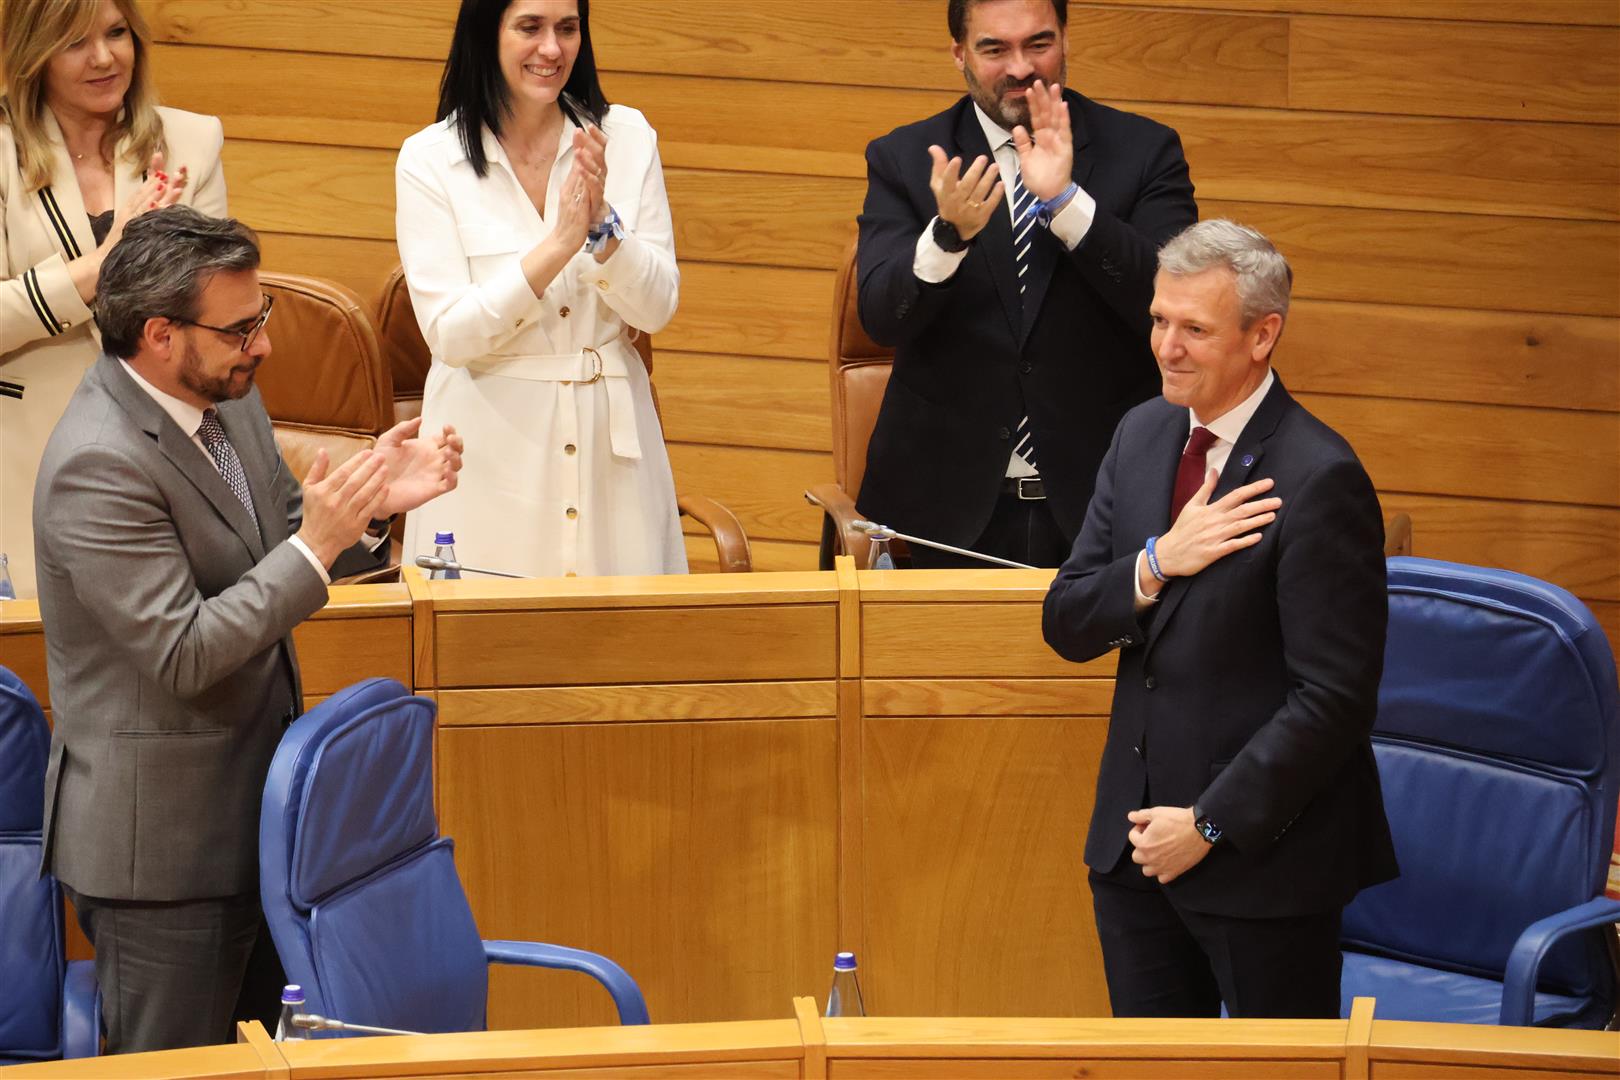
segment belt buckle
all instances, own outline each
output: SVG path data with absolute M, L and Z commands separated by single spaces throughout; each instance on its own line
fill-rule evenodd
M 1024 501 L 1036 501 L 1046 499 L 1042 479 L 1038 477 L 1022 477 L 1016 478 L 1016 490 L 1017 498 Z M 1032 494 L 1026 494 L 1026 490 L 1034 490 Z M 1026 489 L 1026 485 L 1030 486 Z
M 593 363 L 593 374 L 590 379 L 581 381 L 581 385 L 589 385 L 601 380 L 604 373 L 603 361 L 598 351 L 591 347 L 586 347 L 581 350 L 582 354 L 589 354 Z

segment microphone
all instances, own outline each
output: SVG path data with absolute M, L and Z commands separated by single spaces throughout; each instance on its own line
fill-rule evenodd
M 919 544 L 923 546 L 1010 568 L 1031 569 L 1041 569 L 1033 566 L 909 535 L 880 524 L 864 520 L 855 520 L 849 524 L 857 531 L 871 536 L 875 539 L 896 538 L 904 540 L 909 544 Z
M 295 1013 L 292 1018 L 293 1027 L 311 1031 L 349 1031 L 369 1034 L 388 1035 L 420 1035 L 429 1033 L 351 1023 L 310 1013 Z
M 526 575 L 494 570 L 469 567 L 457 562 L 440 558 L 435 556 L 422 555 L 415 558 L 415 566 L 432 571 L 446 570 L 517 579 L 523 579 Z

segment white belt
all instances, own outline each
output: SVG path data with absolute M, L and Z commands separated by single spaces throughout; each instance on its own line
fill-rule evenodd
M 612 454 L 621 458 L 638 461 L 642 456 L 637 430 L 634 403 L 628 379 L 629 371 L 626 354 L 634 357 L 637 367 L 641 366 L 639 355 L 620 338 L 599 348 L 587 347 L 577 352 L 558 354 L 495 354 L 469 362 L 467 366 L 476 371 L 513 378 L 589 385 L 602 380 L 607 393 Z

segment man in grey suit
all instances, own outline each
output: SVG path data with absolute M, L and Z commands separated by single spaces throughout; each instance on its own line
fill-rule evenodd
M 34 501 L 38 583 L 55 717 L 47 780 L 44 867 L 63 881 L 94 947 L 110 1053 L 227 1042 L 234 1018 L 274 1019 L 281 973 L 258 900 L 257 826 L 264 776 L 284 728 L 298 715 L 301 692 L 291 630 L 325 603 L 330 576 L 372 567 L 389 519 L 455 486 L 462 442 L 450 428 L 426 438 L 404 424 L 334 470 L 321 454 L 301 486 L 280 456 L 252 377 L 271 350 L 256 238 L 246 226 L 175 205 L 133 220 L 101 269 L 95 308 L 105 353 L 84 378 L 46 447 Z

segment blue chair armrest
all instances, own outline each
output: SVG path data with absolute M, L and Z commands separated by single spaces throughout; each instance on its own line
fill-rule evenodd
M 644 998 L 634 979 L 621 967 L 611 959 L 590 951 L 543 943 L 503 940 L 487 940 L 483 942 L 487 958 L 490 962 L 579 971 L 591 976 L 607 989 L 614 1002 L 622 1025 L 644 1025 L 650 1022 Z
M 1533 1023 L 1538 971 L 1547 952 L 1558 940 L 1572 933 L 1620 921 L 1620 901 L 1599 897 L 1535 922 L 1520 935 L 1510 954 L 1506 968 L 1499 1024 L 1527 1027 Z
M 93 960 L 69 961 L 64 983 L 61 1030 L 64 1058 L 78 1058 L 98 1056 L 100 1047 L 101 1017 L 101 1005 Z

